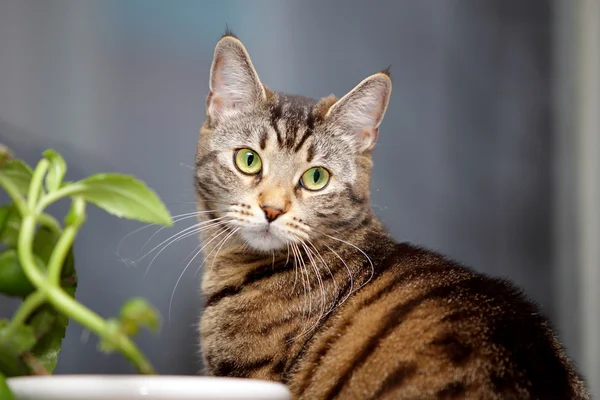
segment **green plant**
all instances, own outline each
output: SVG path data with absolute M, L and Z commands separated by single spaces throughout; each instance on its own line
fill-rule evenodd
M 156 331 L 159 325 L 159 317 L 153 308 L 142 298 L 130 299 L 122 308 L 118 318 L 105 319 L 74 299 L 77 280 L 72 249 L 73 242 L 86 218 L 86 203 L 91 203 L 116 216 L 169 226 L 173 225 L 171 216 L 157 195 L 143 183 L 130 176 L 115 174 L 97 174 L 76 182 L 63 182 L 67 165 L 58 153 L 48 149 L 33 171 L 24 161 L 12 158 L 6 147 L 0 145 L 0 185 L 13 201 L 0 207 L 0 293 L 24 299 L 10 321 L 0 319 L 0 399 L 11 398 L 4 377 L 53 373 L 68 322 L 74 320 L 100 337 L 100 349 L 104 351 L 118 351 L 131 361 L 140 373 L 150 374 L 154 372 L 152 366 L 131 340 L 142 325 Z M 71 208 L 64 220 L 64 226 L 46 211 L 48 206 L 64 198 L 71 198 Z

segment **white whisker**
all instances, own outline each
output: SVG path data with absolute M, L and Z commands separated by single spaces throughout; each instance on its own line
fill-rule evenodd
M 308 269 L 305 261 L 301 254 L 302 254 L 300 249 L 297 245 L 298 252 L 300 255 L 300 259 L 302 267 L 301 271 L 306 277 L 306 284 L 307 292 L 306 297 L 308 304 L 308 311 L 307 320 L 309 320 L 312 315 L 312 291 L 309 271 Z
M 218 248 L 218 249 L 213 258 L 213 261 L 210 268 L 211 270 L 214 268 L 214 264 L 220 251 L 225 243 L 238 231 L 242 228 L 237 227 L 239 228 L 236 228 L 227 235 L 225 237 L 222 241 L 217 244 Z M 208 258 L 208 257 L 209 256 L 205 257 Z M 202 264 L 200 267 L 201 268 Z
M 353 292 L 353 276 L 347 264 L 341 257 L 334 249 L 327 245 L 325 245 L 330 251 L 336 255 L 338 259 L 342 262 L 346 269 L 347 270 L 350 281 L 350 288 L 348 293 L 344 298 L 343 300 L 338 303 L 338 305 L 333 306 L 336 307 L 344 303 L 349 297 Z
M 199 223 L 195 227 L 196 229 L 174 238 L 161 248 L 154 256 L 150 262 L 148 266 L 144 275 L 145 276 L 148 272 L 153 263 L 160 254 L 168 247 L 172 244 L 176 242 L 197 234 L 205 230 L 219 226 L 224 224 L 228 221 L 216 221 L 212 220 L 210 224 L 198 227 Z
M 325 298 L 325 294 L 324 287 L 322 279 L 320 275 L 319 269 L 317 265 L 316 260 L 313 256 L 314 253 L 313 253 L 307 245 L 303 242 L 301 244 L 305 250 L 311 264 L 317 276 L 317 280 L 321 289 L 322 303 L 321 305 L 324 310 Z
M 185 260 L 182 260 L 181 264 L 185 263 L 198 249 L 201 245 L 202 244 L 199 244 L 183 259 Z
M 292 243 L 292 253 L 294 260 L 294 270 L 295 274 L 294 283 L 292 289 L 292 294 L 296 293 L 295 292 L 295 287 L 297 283 L 298 271 L 298 263 L 296 255 Z M 289 242 L 288 245 L 288 259 L 289 257 L 289 248 L 290 250 Z
M 186 219 L 192 218 L 196 217 L 205 212 L 199 212 L 195 211 L 197 212 L 186 213 L 174 218 L 173 222 L 176 223 Z M 159 229 L 152 235 L 150 237 L 142 246 L 138 252 L 135 256 L 136 257 L 140 254 L 152 239 L 165 228 L 164 226 Z M 206 211 L 209 212 L 213 212 L 211 211 Z M 174 219 L 177 218 L 179 219 Z
M 323 233 L 323 235 L 328 237 L 332 239 L 348 245 L 354 248 L 364 255 L 366 257 L 370 264 L 371 268 L 371 276 L 358 288 L 356 289 L 358 290 L 368 283 L 373 278 L 374 274 L 374 265 L 372 261 L 368 255 L 361 249 L 355 245 L 349 242 L 334 237 Z
M 201 253 L 204 248 L 221 235 L 226 232 L 228 228 L 222 228 L 218 233 L 213 236 L 200 250 L 198 250 L 194 256 L 187 264 L 178 278 L 175 285 L 170 298 L 168 312 L 168 320 L 170 324 L 170 321 L 172 303 L 174 296 L 177 287 L 184 274 L 195 258 Z M 203 264 L 206 259 L 205 257 Z
M 300 276 L 302 280 L 302 283 L 304 292 L 305 304 L 308 298 L 307 291 L 307 284 L 305 280 L 302 258 L 298 247 L 296 243 L 292 243 L 292 248 L 295 254 L 295 256 L 297 260 L 297 265 L 299 268 L 300 272 Z M 304 308 L 306 313 L 308 308 L 306 305 Z M 307 317 L 311 314 L 309 310 Z
M 157 224 L 147 224 L 130 232 L 123 237 L 119 242 L 117 246 L 116 252 L 117 256 L 121 257 L 120 254 L 120 249 L 124 241 L 129 237 L 145 229 L 153 226 L 157 226 Z M 172 217 L 173 223 L 176 223 L 182 220 L 201 214 L 202 212 L 195 211 L 193 212 L 176 215 Z M 136 257 L 142 252 L 148 241 L 154 237 L 157 233 L 168 227 L 162 226 L 158 231 L 154 233 L 142 247 L 134 257 Z
M 314 259 L 309 248 L 302 242 L 301 244 L 305 250 L 310 262 L 314 272 L 315 272 L 320 289 L 321 293 L 321 303 L 320 307 L 321 309 L 320 314 L 313 324 L 311 326 L 299 333 L 296 337 L 297 338 L 301 337 L 309 333 L 316 328 L 318 324 L 325 314 L 325 310 L 326 304 L 324 286 Z
M 318 256 L 323 264 L 327 269 L 329 274 L 331 277 L 333 281 L 334 287 L 334 291 L 337 292 L 338 286 L 337 287 L 337 282 L 332 272 L 327 263 L 321 255 L 315 245 L 309 240 L 307 240 L 307 243 L 314 249 L 314 253 Z
M 146 257 L 162 246 L 162 245 L 176 237 L 180 235 L 184 235 L 188 231 L 196 229 L 205 225 L 208 225 L 217 221 L 222 220 L 227 217 L 222 217 L 211 220 L 197 223 L 191 226 L 186 228 L 166 239 L 154 247 L 146 253 L 141 257 L 134 261 L 136 263 L 140 262 Z

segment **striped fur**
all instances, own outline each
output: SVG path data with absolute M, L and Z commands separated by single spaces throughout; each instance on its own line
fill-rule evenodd
M 279 381 L 288 385 L 295 399 L 589 399 L 584 385 L 540 310 L 509 282 L 479 274 L 436 253 L 405 243 L 395 243 L 369 207 L 369 184 L 372 162 L 370 153 L 389 97 L 389 73 L 381 73 L 364 81 L 340 101 L 332 96 L 319 101 L 272 91 L 263 85 L 256 89 L 258 77 L 240 41 L 227 34 L 214 54 L 227 60 L 226 50 L 236 52 L 237 75 L 254 87 L 217 87 L 230 83 L 213 77 L 205 120 L 198 143 L 195 184 L 203 228 L 202 237 L 206 262 L 202 285 L 204 305 L 200 328 L 202 350 L 207 374 Z M 262 216 L 257 204 L 266 200 L 280 203 L 284 214 L 277 222 L 290 236 L 277 247 L 277 241 L 266 251 L 250 235 L 262 235 L 254 227 Z M 252 148 L 263 159 L 263 171 L 255 176 L 244 176 L 233 166 L 233 152 L 240 148 Z M 331 172 L 331 182 L 320 192 L 308 192 L 298 182 L 299 176 L 311 166 L 324 166 Z M 362 99 L 370 97 L 352 112 L 370 111 L 367 119 L 355 114 L 343 121 L 349 109 L 342 100 Z

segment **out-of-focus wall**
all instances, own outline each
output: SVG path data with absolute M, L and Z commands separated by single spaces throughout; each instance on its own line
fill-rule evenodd
M 262 80 L 271 88 L 315 97 L 345 93 L 365 77 L 392 64 L 394 90 L 375 154 L 372 205 L 399 240 L 410 240 L 439 250 L 486 273 L 511 277 L 553 317 L 556 306 L 552 290 L 551 229 L 551 3 L 543 0 L 447 1 L 430 0 L 348 1 L 171 1 L 0 0 L 0 139 L 29 162 L 35 162 L 41 151 L 50 146 L 63 154 L 71 167 L 66 177 L 73 180 L 95 172 L 115 171 L 137 175 L 157 191 L 175 214 L 193 211 L 192 169 L 195 143 L 202 119 L 213 47 L 227 23 L 245 43 Z M 138 342 L 161 373 L 194 373 L 200 368 L 195 329 L 200 310 L 198 259 L 184 274 L 169 305 L 174 286 L 197 243 L 195 237 L 174 244 L 160 254 L 146 274 L 152 254 L 133 266 L 119 259 L 134 258 L 153 231 L 147 229 L 126 239 L 116 254 L 120 239 L 140 225 L 110 217 L 90 207 L 88 220 L 75 247 L 80 282 L 77 298 L 106 316 L 115 315 L 124 300 L 135 295 L 147 296 L 167 319 L 159 337 L 143 335 Z M 98 354 L 94 337 L 87 339 L 80 326 L 70 324 L 57 373 L 119 373 L 132 371 L 121 357 Z M 15 305 L 12 301 L 0 297 L 0 316 L 8 315 Z M 183 220 L 176 229 L 190 226 Z
M 567 0 L 553 0 L 554 28 L 554 122 L 554 166 L 553 170 L 554 192 L 554 239 L 553 246 L 555 271 L 554 275 L 556 312 L 556 321 L 563 329 L 563 339 L 572 344 L 571 351 L 578 356 L 579 365 L 586 378 L 593 397 L 600 396 L 600 313 L 597 308 L 600 303 L 600 262 L 600 142 L 600 24 L 600 0 L 585 0 L 574 2 Z

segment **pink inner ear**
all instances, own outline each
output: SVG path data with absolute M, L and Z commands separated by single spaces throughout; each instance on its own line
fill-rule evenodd
M 223 100 L 221 96 L 212 96 L 212 104 L 214 107 L 218 107 L 222 105 L 223 101 Z
M 239 107 L 241 100 L 236 99 L 235 95 L 227 92 L 224 87 L 224 81 L 222 75 L 222 68 L 220 64 L 222 63 L 222 57 L 218 57 L 213 75 L 212 86 L 213 92 L 211 92 L 211 102 L 215 112 L 220 112 L 224 108 L 230 108 L 234 109 Z
M 221 70 L 222 56 L 218 56 L 215 61 L 215 67 L 214 65 L 212 80 L 211 85 L 211 89 L 214 91 L 218 90 L 218 87 L 223 83 L 221 75 Z
M 361 132 L 359 140 L 361 144 L 361 147 L 365 150 L 369 150 L 373 149 L 377 140 L 378 136 L 378 128 L 366 128 Z
M 236 101 L 231 98 L 229 100 L 228 97 L 233 97 L 225 95 L 227 94 L 221 95 L 216 95 L 212 92 L 208 95 L 207 103 L 207 107 L 213 112 L 218 114 L 218 113 L 222 112 L 224 108 L 235 109 L 239 107 L 241 101 Z
M 371 140 L 372 130 L 373 129 L 367 128 L 361 132 L 361 140 L 367 142 Z

